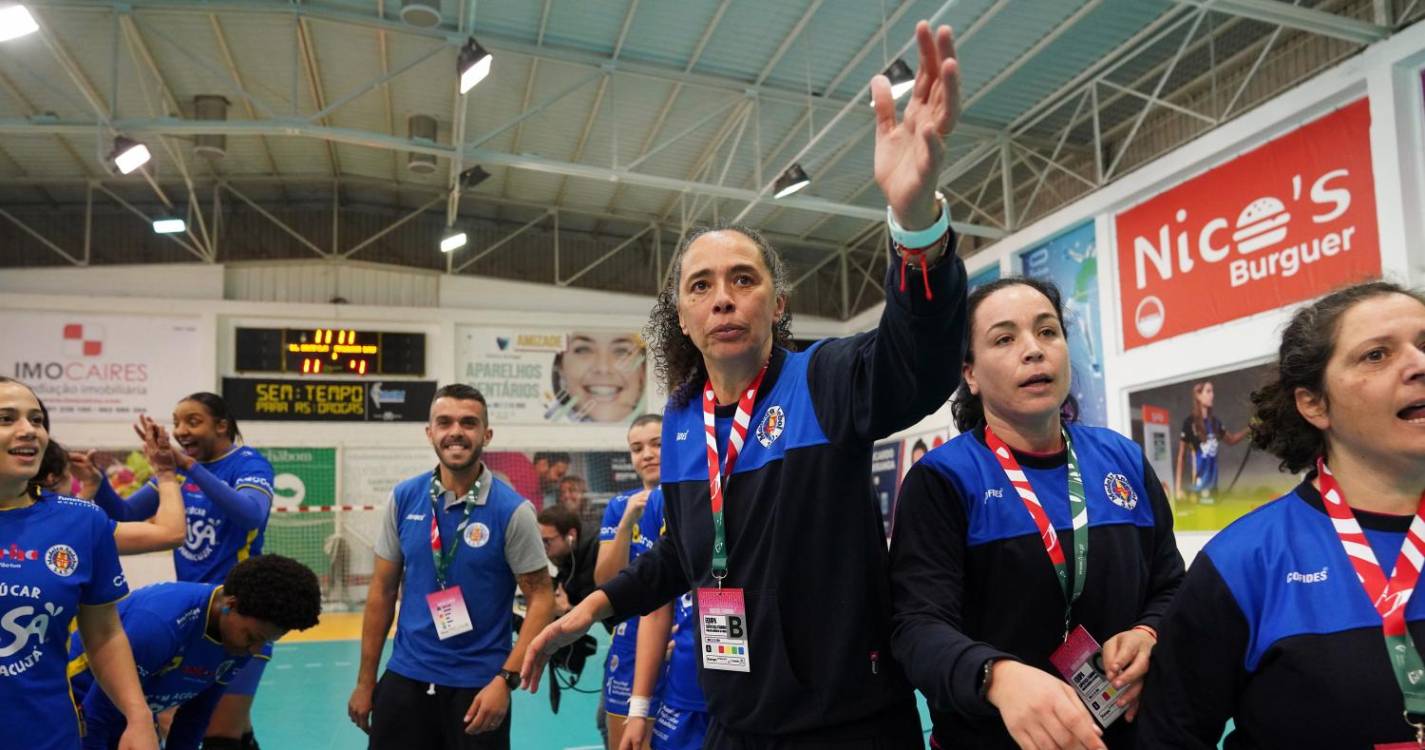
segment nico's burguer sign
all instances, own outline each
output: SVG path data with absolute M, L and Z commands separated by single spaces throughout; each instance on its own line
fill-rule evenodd
M 1125 350 L 1316 297 L 1336 287 L 1380 276 L 1379 245 L 1369 137 L 1370 121 L 1369 101 L 1362 99 L 1324 116 L 1116 215 L 1117 260 Z

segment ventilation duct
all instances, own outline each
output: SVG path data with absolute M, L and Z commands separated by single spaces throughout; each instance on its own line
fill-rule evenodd
M 408 137 L 414 141 L 423 141 L 435 144 L 437 132 L 437 122 L 432 116 L 416 114 L 409 117 L 408 122 Z M 420 174 L 428 174 L 434 172 L 436 168 L 436 156 L 432 154 L 420 153 L 410 153 L 408 157 L 408 167 L 412 172 Z

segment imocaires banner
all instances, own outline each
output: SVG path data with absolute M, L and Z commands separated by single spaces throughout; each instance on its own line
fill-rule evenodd
M 1339 286 L 1380 276 L 1380 257 L 1369 135 L 1371 120 L 1368 100 L 1360 99 L 1116 215 L 1117 249 L 1124 349 L 1133 348 L 1313 298 Z

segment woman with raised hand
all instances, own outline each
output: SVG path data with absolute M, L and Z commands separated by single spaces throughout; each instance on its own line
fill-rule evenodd
M 1425 640 L 1425 598 L 1412 598 L 1425 549 L 1425 295 L 1379 280 L 1344 288 L 1298 310 L 1282 333 L 1275 379 L 1253 394 L 1253 445 L 1279 457 L 1283 470 L 1307 475 L 1293 490 L 1237 520 L 1215 536 L 1198 555 L 1165 619 L 1144 697 L 1143 748 L 1217 748 L 1229 718 L 1236 726 L 1222 745 L 1228 749 L 1304 747 L 1350 749 L 1425 747 L 1425 668 L 1418 645 Z
M 1131 748 L 1141 682 L 1149 667 L 1156 627 L 1183 574 L 1167 498 L 1138 444 L 1110 430 L 1067 422 L 1061 415 L 1070 400 L 1070 362 L 1058 289 L 1048 282 L 1012 277 L 980 287 L 968 296 L 969 328 L 962 383 L 952 407 L 960 436 L 928 453 L 909 471 L 901 487 L 891 551 L 894 655 L 931 706 L 934 744 L 946 748 Z

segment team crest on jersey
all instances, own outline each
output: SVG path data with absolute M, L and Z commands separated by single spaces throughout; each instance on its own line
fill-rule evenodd
M 765 448 L 770 447 L 780 436 L 784 430 L 786 419 L 784 411 L 780 406 L 775 405 L 768 408 L 756 430 L 756 439 Z
M 49 548 L 45 554 L 45 565 L 55 574 L 62 577 L 67 577 L 73 574 L 77 569 L 79 562 L 78 556 L 74 549 L 64 544 L 58 544 Z
M 475 522 L 466 527 L 464 534 L 464 539 L 467 544 L 472 547 L 477 548 L 484 546 L 490 539 L 490 531 L 487 526 L 479 522 Z
M 1104 486 L 1108 499 L 1116 505 L 1131 511 L 1136 507 L 1138 500 L 1136 493 L 1124 475 L 1116 473 L 1110 473 L 1105 477 Z
M 617 654 L 611 654 L 609 658 L 609 665 L 608 670 L 612 672 L 617 670 L 619 665 L 619 658 Z

